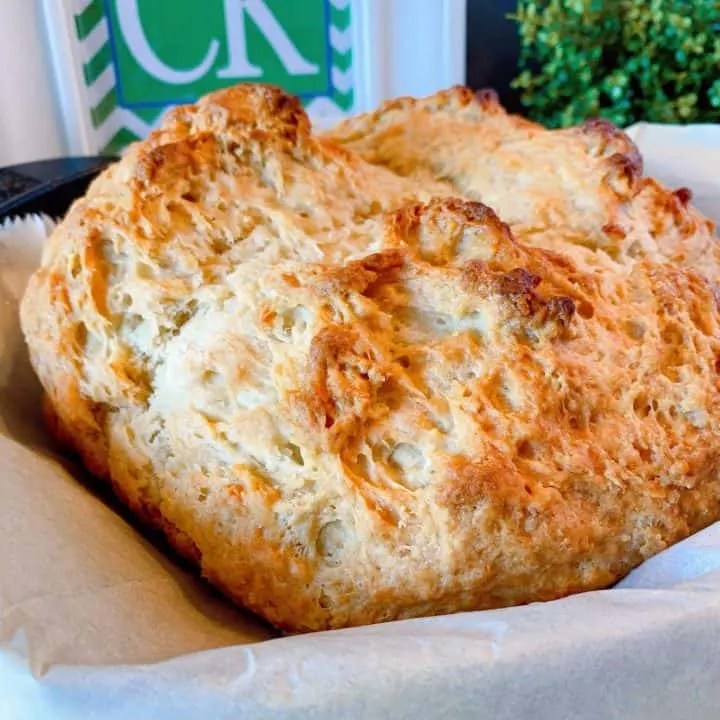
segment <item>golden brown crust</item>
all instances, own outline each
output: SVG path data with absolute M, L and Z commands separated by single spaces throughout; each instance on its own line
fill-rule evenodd
M 606 120 L 592 119 L 577 127 L 551 131 L 506 113 L 492 92 L 473 93 L 466 88 L 457 87 L 423 99 L 404 98 L 387 102 L 375 112 L 349 119 L 326 133 L 326 137 L 358 154 L 371 163 L 384 166 L 407 178 L 445 181 L 449 191 L 490 205 L 510 226 L 521 241 L 567 253 L 588 269 L 607 259 L 623 262 L 643 257 L 658 261 L 667 260 L 720 277 L 720 255 L 713 225 L 689 204 L 690 196 L 686 188 L 672 192 L 643 176 L 642 157 L 628 136 Z
M 171 112 L 163 126 L 99 178 L 52 235 L 22 303 L 22 324 L 55 429 L 138 515 L 156 526 L 232 598 L 288 631 L 312 630 L 542 600 L 608 585 L 650 555 L 720 517 L 719 387 L 720 325 L 716 286 L 699 269 L 716 278 L 707 222 L 692 209 L 686 191 L 669 192 L 642 174 L 640 157 L 624 135 L 603 122 L 555 133 L 507 115 L 491 94 L 454 89 L 422 101 L 403 98 L 317 139 L 297 101 L 274 88 L 241 85 Z M 497 181 L 494 198 L 506 209 L 508 224 L 475 198 L 487 162 Z M 539 163 L 519 179 L 511 172 L 520 155 Z M 544 193 L 541 174 L 552 167 L 558 179 L 552 192 Z

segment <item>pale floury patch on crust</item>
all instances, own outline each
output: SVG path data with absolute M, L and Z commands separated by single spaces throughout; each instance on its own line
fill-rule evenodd
M 642 560 L 720 517 L 717 292 L 710 279 L 682 265 L 716 272 L 709 224 L 692 209 L 684 192 L 672 193 L 641 177 L 639 156 L 625 136 L 603 124 L 552 133 L 506 115 L 491 98 L 456 89 L 423 101 L 403 100 L 316 138 L 298 101 L 273 88 L 240 85 L 174 111 L 160 129 L 99 178 L 53 234 L 22 303 L 22 323 L 53 427 L 138 514 L 157 526 L 230 597 L 288 631 L 312 630 L 548 599 L 611 584 Z

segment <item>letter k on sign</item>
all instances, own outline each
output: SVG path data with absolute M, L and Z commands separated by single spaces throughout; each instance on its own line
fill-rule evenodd
M 129 108 L 155 107 L 193 100 L 201 94 L 243 80 L 253 80 L 277 84 L 298 95 L 310 97 L 326 94 L 329 89 L 328 10 L 326 0 L 218 0 L 200 3 L 195 0 L 154 0 L 148 3 L 137 0 L 105 0 L 116 72 L 119 104 Z

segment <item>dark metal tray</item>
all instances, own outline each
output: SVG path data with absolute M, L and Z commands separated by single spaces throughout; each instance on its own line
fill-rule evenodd
M 105 157 L 75 157 L 35 162 L 0 168 L 0 225 L 6 218 L 33 213 L 44 213 L 52 217 L 61 217 L 66 213 L 72 202 L 83 194 L 92 180 L 115 158 Z

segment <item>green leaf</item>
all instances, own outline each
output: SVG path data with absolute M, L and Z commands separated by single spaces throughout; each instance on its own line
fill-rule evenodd
M 592 115 L 599 115 L 621 124 L 644 120 L 664 122 L 716 121 L 720 116 L 720 3 L 716 0 L 524 0 L 518 0 L 516 12 L 511 18 L 517 23 L 521 41 L 520 68 L 512 86 L 522 90 L 522 100 L 532 118 L 551 126 L 576 124 Z

